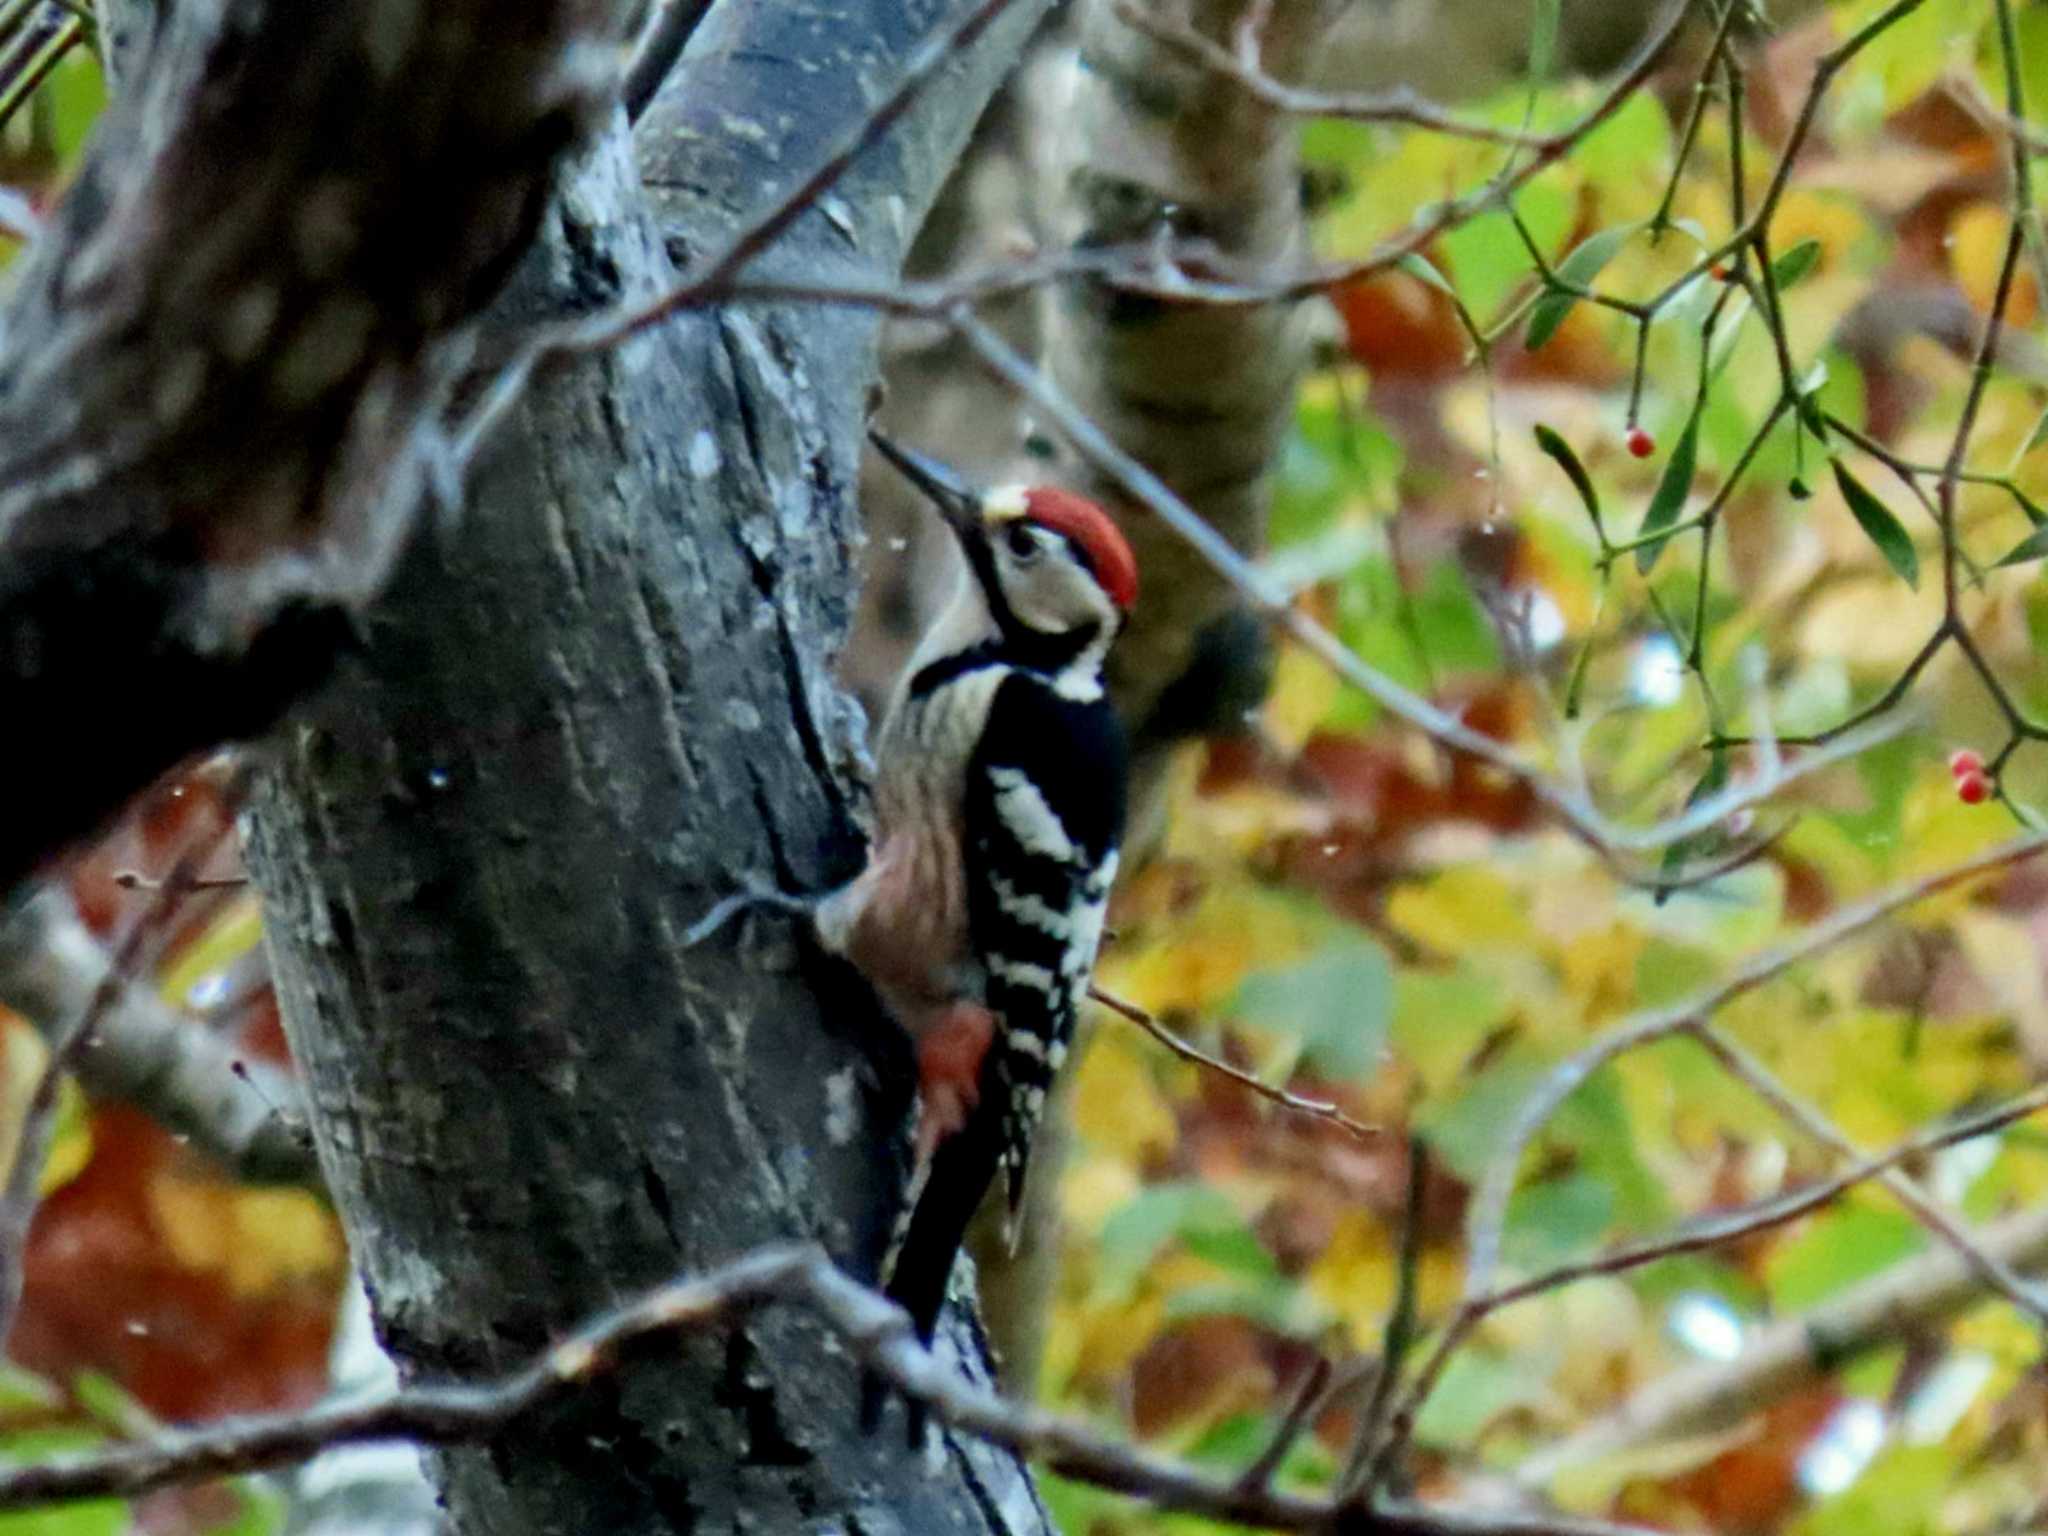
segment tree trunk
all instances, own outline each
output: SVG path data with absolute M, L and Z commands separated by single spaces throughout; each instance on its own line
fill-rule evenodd
M 578 1316 L 638 1286 L 792 1235 L 815 1235 L 856 1268 L 871 1267 L 897 1186 L 904 1049 L 854 978 L 796 952 L 780 923 L 748 923 L 686 953 L 678 936 L 713 900 L 751 879 L 816 890 L 855 866 L 859 722 L 829 679 L 848 617 L 858 529 L 852 490 L 876 329 L 865 312 L 736 308 L 691 315 L 539 382 L 483 466 L 459 528 L 423 534 L 367 623 L 364 653 L 292 723 L 254 814 L 252 862 L 267 899 L 269 941 L 293 1046 L 309 1078 L 320 1152 L 390 1349 L 408 1374 L 458 1374 L 510 1365 Z M 1027 1474 L 979 1442 L 951 1439 L 938 1476 L 905 1449 L 898 1421 L 870 1440 L 855 1428 L 856 1372 L 842 1350 L 801 1314 L 773 1311 L 630 1368 L 493 1446 L 435 1458 L 455 1530 L 474 1533 L 1046 1529 Z M 506 318 L 643 298 L 674 277 L 667 253 L 715 250 L 738 216 L 858 118 L 931 19 L 922 3 L 847 0 L 798 10 L 733 3 L 714 10 L 639 131 L 640 179 L 617 133 L 556 201 Z M 888 277 L 979 108 L 1041 7 L 1021 2 L 840 185 L 761 258 L 764 270 Z M 979 1345 L 963 1319 L 950 1337 L 979 1369 Z

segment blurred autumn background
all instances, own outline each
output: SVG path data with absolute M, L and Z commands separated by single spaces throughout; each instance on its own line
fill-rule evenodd
M 1076 1072 L 1039 1388 L 1049 1404 L 1219 1470 L 1277 1453 L 1280 1486 L 1326 1487 L 1367 1443 L 1400 1462 L 1410 1492 L 1724 1533 L 1982 1536 L 2048 1530 L 2048 1374 L 2040 1297 L 1999 1291 L 1939 1230 L 2023 1276 L 2048 1260 L 2048 1144 L 2024 1097 L 2048 1068 L 2048 868 L 2001 855 L 2048 807 L 2048 369 L 2039 306 L 2048 259 L 2031 174 L 2048 145 L 2048 3 L 1843 0 L 1772 17 L 1710 4 L 1600 122 L 1553 156 L 1531 148 L 1601 103 L 1615 58 L 1574 52 L 1574 6 L 1502 7 L 1472 64 L 1415 82 L 1483 134 L 1307 113 L 1299 124 L 1316 255 L 1358 260 L 1493 178 L 1521 178 L 1507 203 L 1477 200 L 1396 268 L 1332 284 L 1316 299 L 1316 354 L 1278 465 L 1267 571 L 1370 667 L 1544 767 L 1549 782 L 1637 832 L 1750 782 L 1773 792 L 1681 837 L 1595 847 L 1512 773 L 1442 749 L 1283 634 L 1265 698 L 1231 731 L 1173 756 L 1155 845 L 1121 891 L 1098 984 L 1181 1041 L 1296 1101 L 1261 1093 L 1102 1010 Z M 157 787 L 63 876 L 70 904 L 117 979 L 65 989 L 14 949 L 0 1053 L 0 1131 L 32 1210 L 0 1397 L 0 1457 L 15 1464 L 169 1422 L 304 1405 L 326 1392 L 348 1256 L 309 1161 L 254 1169 L 152 1113 L 149 1074 L 115 1094 L 85 1059 L 35 1118 L 53 995 L 210 1036 L 271 1133 L 301 1117 L 234 830 L 234 771 L 215 762 Z M 59 197 L 102 99 L 89 24 L 68 6 L 0 2 L 0 179 L 32 211 Z M 0 1533 L 273 1532 L 303 1518 L 277 1482 L 259 1480 L 0 1517 Z M 1044 1491 L 1072 1536 L 1222 1529 L 1051 1477 Z M 1920 880 L 1927 893 L 1820 943 L 1827 921 Z M 1737 989 L 1744 966 L 1786 945 L 1797 963 Z M 1574 1265 L 1511 1304 L 1469 1302 Z

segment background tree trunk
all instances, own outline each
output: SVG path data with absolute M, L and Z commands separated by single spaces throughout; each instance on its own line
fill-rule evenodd
M 367 625 L 363 657 L 293 723 L 256 812 L 252 859 L 268 903 L 269 941 L 295 1051 L 310 1080 L 321 1154 L 389 1346 L 406 1373 L 454 1374 L 509 1365 L 584 1312 L 679 1269 L 722 1261 L 766 1240 L 812 1234 L 853 1263 L 871 1262 L 893 1201 L 903 1080 L 883 1064 L 901 1047 L 851 977 L 804 962 L 765 923 L 686 954 L 677 936 L 713 900 L 751 877 L 814 890 L 853 867 L 859 726 L 827 670 L 850 612 L 857 527 L 852 491 L 876 326 L 867 313 L 731 309 L 689 316 L 540 383 L 483 466 L 460 529 L 421 537 Z M 473 1533 L 1044 1528 L 1028 1478 L 1010 1457 L 954 1439 L 936 1477 L 891 1432 L 868 1440 L 855 1429 L 855 1372 L 843 1351 L 800 1315 L 778 1310 L 634 1368 L 490 1448 L 436 1458 L 455 1528 Z M 509 320 L 646 296 L 674 277 L 667 253 L 713 250 L 741 214 L 861 115 L 933 18 L 927 5 L 852 1 L 803 11 L 731 4 L 714 11 L 639 131 L 641 172 L 662 217 L 656 224 L 618 132 L 553 204 L 540 247 L 503 311 Z M 909 118 L 761 260 L 767 270 L 875 278 L 894 274 L 920 214 L 1039 8 L 1021 2 L 967 59 L 933 83 Z
M 1163 239 L 1210 247 L 1234 270 L 1286 269 L 1308 250 L 1298 155 L 1299 123 L 1224 75 L 1123 21 L 1111 0 L 1087 0 L 1080 15 L 1080 65 L 1064 112 L 1056 188 L 1065 243 L 1081 246 L 1136 245 Z M 1307 309 L 1296 303 L 1218 308 L 1165 305 L 1099 281 L 1056 289 L 1047 310 L 1046 367 L 1065 394 L 1122 447 L 1152 469 L 1241 550 L 1263 552 L 1273 464 L 1291 421 L 1294 397 L 1308 357 Z M 1077 465 L 1079 481 L 1106 505 L 1121 506 L 1146 580 L 1145 598 L 1111 662 L 1114 693 L 1135 734 L 1134 797 L 1141 841 L 1158 816 L 1163 755 L 1177 739 L 1236 726 L 1218 700 L 1244 699 L 1231 676 L 1229 646 L 1255 642 L 1256 630 L 1228 642 L 1211 667 L 1197 661 L 1205 636 L 1237 603 L 1236 593 L 1183 540 L 1135 507 L 1108 476 Z M 1314 54 L 1338 8 L 1331 0 L 1299 0 L 1276 9 L 1260 33 L 1265 68 L 1289 78 Z M 1157 22 L 1229 47 L 1252 6 L 1245 0 L 1145 0 L 1140 9 Z

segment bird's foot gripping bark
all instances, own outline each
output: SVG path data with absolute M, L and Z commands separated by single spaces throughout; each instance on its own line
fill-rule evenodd
M 742 889 L 722 899 L 684 933 L 681 947 L 693 948 L 710 938 L 743 913 L 763 909 L 775 911 L 808 922 L 812 921 L 823 897 L 788 893 L 769 885 L 749 883 Z
M 789 918 L 799 918 L 808 924 L 817 916 L 817 905 L 826 898 L 780 891 L 767 883 L 748 881 L 748 885 L 732 893 L 695 922 L 682 937 L 682 947 L 692 951 L 744 911 L 779 911 Z

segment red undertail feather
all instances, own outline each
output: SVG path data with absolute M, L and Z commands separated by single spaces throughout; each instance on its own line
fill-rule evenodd
M 979 1102 L 982 1068 L 998 1028 L 993 1014 L 978 1002 L 958 1001 L 922 1036 L 917 1047 L 920 1099 L 916 1154 L 921 1165 L 929 1160 L 940 1142 L 959 1131 Z

